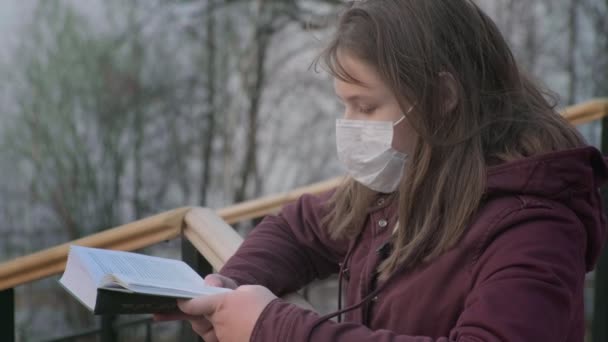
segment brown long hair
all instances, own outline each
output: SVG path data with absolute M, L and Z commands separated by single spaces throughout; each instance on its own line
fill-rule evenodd
M 483 198 L 488 166 L 548 152 L 582 146 L 584 142 L 574 127 L 558 114 L 538 86 L 520 71 L 506 42 L 494 23 L 472 0 L 366 0 L 352 2 L 341 15 L 336 33 L 315 63 L 322 62 L 333 76 L 348 82 L 357 82 L 340 63 L 338 52 L 344 52 L 372 66 L 395 94 L 404 112 L 408 103 L 416 103 L 415 109 L 406 116 L 418 135 L 415 150 L 409 157 L 404 177 L 397 192 L 399 223 L 393 238 L 393 251 L 380 267 L 381 279 L 385 279 L 400 266 L 411 267 L 440 255 L 455 245 L 462 236 Z M 325 222 L 333 238 L 353 238 L 362 230 L 367 214 L 367 210 L 376 194 L 349 178 L 334 194 L 329 202 L 330 210 Z M 458 102 L 453 110 L 445 106 L 445 81 L 441 75 L 450 74 L 456 85 Z

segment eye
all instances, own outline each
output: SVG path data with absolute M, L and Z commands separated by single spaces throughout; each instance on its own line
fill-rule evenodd
M 374 106 L 360 106 L 358 110 L 359 110 L 359 112 L 364 114 L 368 114 L 368 115 L 373 113 L 376 109 L 376 107 Z

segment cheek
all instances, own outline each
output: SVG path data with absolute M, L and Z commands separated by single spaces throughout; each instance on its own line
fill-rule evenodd
M 392 147 L 401 152 L 408 154 L 412 154 L 414 150 L 417 138 L 417 134 L 415 132 L 406 120 L 405 120 L 394 128 L 394 134 L 393 138 Z

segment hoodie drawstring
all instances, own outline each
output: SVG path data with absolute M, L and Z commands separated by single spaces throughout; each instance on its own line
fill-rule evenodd
M 341 323 L 342 314 L 359 308 L 373 298 L 383 290 L 389 282 L 390 278 L 388 279 L 377 288 L 364 297 L 357 303 L 342 309 L 342 285 L 344 274 L 344 272 L 348 271 L 348 265 L 350 262 L 354 249 L 363 233 L 360 232 L 349 247 L 345 257 L 344 262 L 340 264 L 339 278 L 338 281 L 338 310 L 320 317 L 314 322 L 306 337 L 305 341 L 310 341 L 310 338 L 315 329 L 322 323 L 334 317 L 338 317 L 338 323 Z M 392 244 L 388 241 L 382 245 L 378 251 L 382 249 L 382 253 L 386 253 L 387 249 Z

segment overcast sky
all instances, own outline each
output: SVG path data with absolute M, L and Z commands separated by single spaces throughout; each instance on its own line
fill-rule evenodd
M 19 32 L 25 24 L 27 24 L 34 8 L 40 0 L 0 0 L 0 47 L 0 58 L 4 60 L 11 54 L 17 42 Z M 95 20 L 95 17 L 99 18 L 104 15 L 100 11 L 100 0 L 67 0 L 67 2 L 71 2 L 81 13 L 85 14 Z
M 35 4 L 35 0 L 0 0 L 0 46 L 2 47 L 0 50 L 0 57 L 3 59 L 9 55 L 16 42 L 17 34 L 20 28 L 27 20 Z

